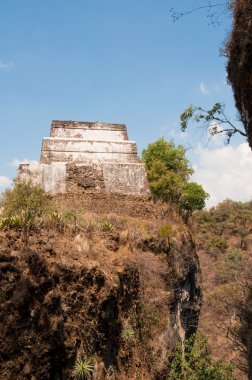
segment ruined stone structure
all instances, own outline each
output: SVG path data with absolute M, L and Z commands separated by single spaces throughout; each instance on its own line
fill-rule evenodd
M 34 183 L 39 184 L 48 192 L 52 194 L 66 193 L 80 189 L 93 192 L 104 192 L 139 195 L 147 195 L 149 191 L 145 168 L 144 164 L 140 163 L 137 154 L 136 142 L 128 140 L 126 125 L 120 124 L 111 124 L 95 122 L 96 123 L 71 121 L 52 121 L 50 137 L 43 139 L 40 162 L 36 164 L 21 164 L 19 168 L 19 179 L 31 178 Z

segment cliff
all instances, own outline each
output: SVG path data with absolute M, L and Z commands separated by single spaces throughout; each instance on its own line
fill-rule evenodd
M 74 194 L 70 197 L 64 196 L 58 197 L 58 210 L 47 224 L 30 230 L 28 242 L 19 229 L 0 230 L 0 304 L 1 312 L 0 369 L 1 379 L 74 379 L 73 368 L 78 359 L 85 358 L 93 364 L 93 379 L 166 379 L 173 348 L 177 342 L 190 336 L 196 331 L 201 301 L 198 261 L 193 240 L 174 206 L 155 203 L 143 197 L 92 195 L 79 196 Z M 70 218 L 78 213 L 78 218 Z
M 227 48 L 228 58 L 228 63 L 227 67 L 228 77 L 233 89 L 236 105 L 247 134 L 249 144 L 252 149 L 252 94 L 251 90 L 252 84 L 252 25 L 251 21 L 252 17 L 252 5 L 250 0 L 239 0 L 235 1 L 233 28 Z

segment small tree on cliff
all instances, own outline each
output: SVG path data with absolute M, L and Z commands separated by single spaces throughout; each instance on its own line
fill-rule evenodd
M 147 148 L 143 150 L 142 157 L 146 165 L 150 187 L 153 195 L 164 200 L 176 202 L 179 206 L 189 214 L 196 210 L 204 208 L 208 195 L 201 186 L 195 183 L 189 183 L 188 181 L 193 172 L 188 161 L 185 156 L 186 150 L 182 145 L 176 147 L 174 143 L 167 141 L 163 138 L 159 138 L 156 142 L 149 144 Z

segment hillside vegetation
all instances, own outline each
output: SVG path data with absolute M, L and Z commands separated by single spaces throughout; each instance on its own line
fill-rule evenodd
M 200 211 L 193 217 L 193 231 L 197 246 L 202 274 L 202 282 L 204 298 L 200 322 L 200 331 L 209 338 L 209 342 L 213 353 L 216 357 L 233 362 L 237 368 L 237 379 L 247 379 L 248 367 L 251 362 L 252 332 L 252 310 L 251 306 L 252 272 L 252 258 L 251 254 L 252 248 L 252 202 L 243 203 L 226 200 L 208 211 Z

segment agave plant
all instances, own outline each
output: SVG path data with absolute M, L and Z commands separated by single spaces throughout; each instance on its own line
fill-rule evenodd
M 23 215 L 12 215 L 14 216 L 9 216 L 1 218 L 0 223 L 0 229 L 17 228 L 22 228 L 25 224 L 24 220 L 22 216 Z
M 102 224 L 101 227 L 103 231 L 112 232 L 115 228 L 115 226 L 111 223 L 109 221 L 105 220 Z
M 86 358 L 84 359 L 79 359 L 76 363 L 74 367 L 73 373 L 76 379 L 85 380 L 90 378 L 94 369 L 93 363 L 92 363 L 90 359 Z
M 135 334 L 134 330 L 132 328 L 128 327 L 129 328 L 124 328 L 121 335 L 122 335 L 122 338 L 124 342 L 132 342 L 134 340 Z

